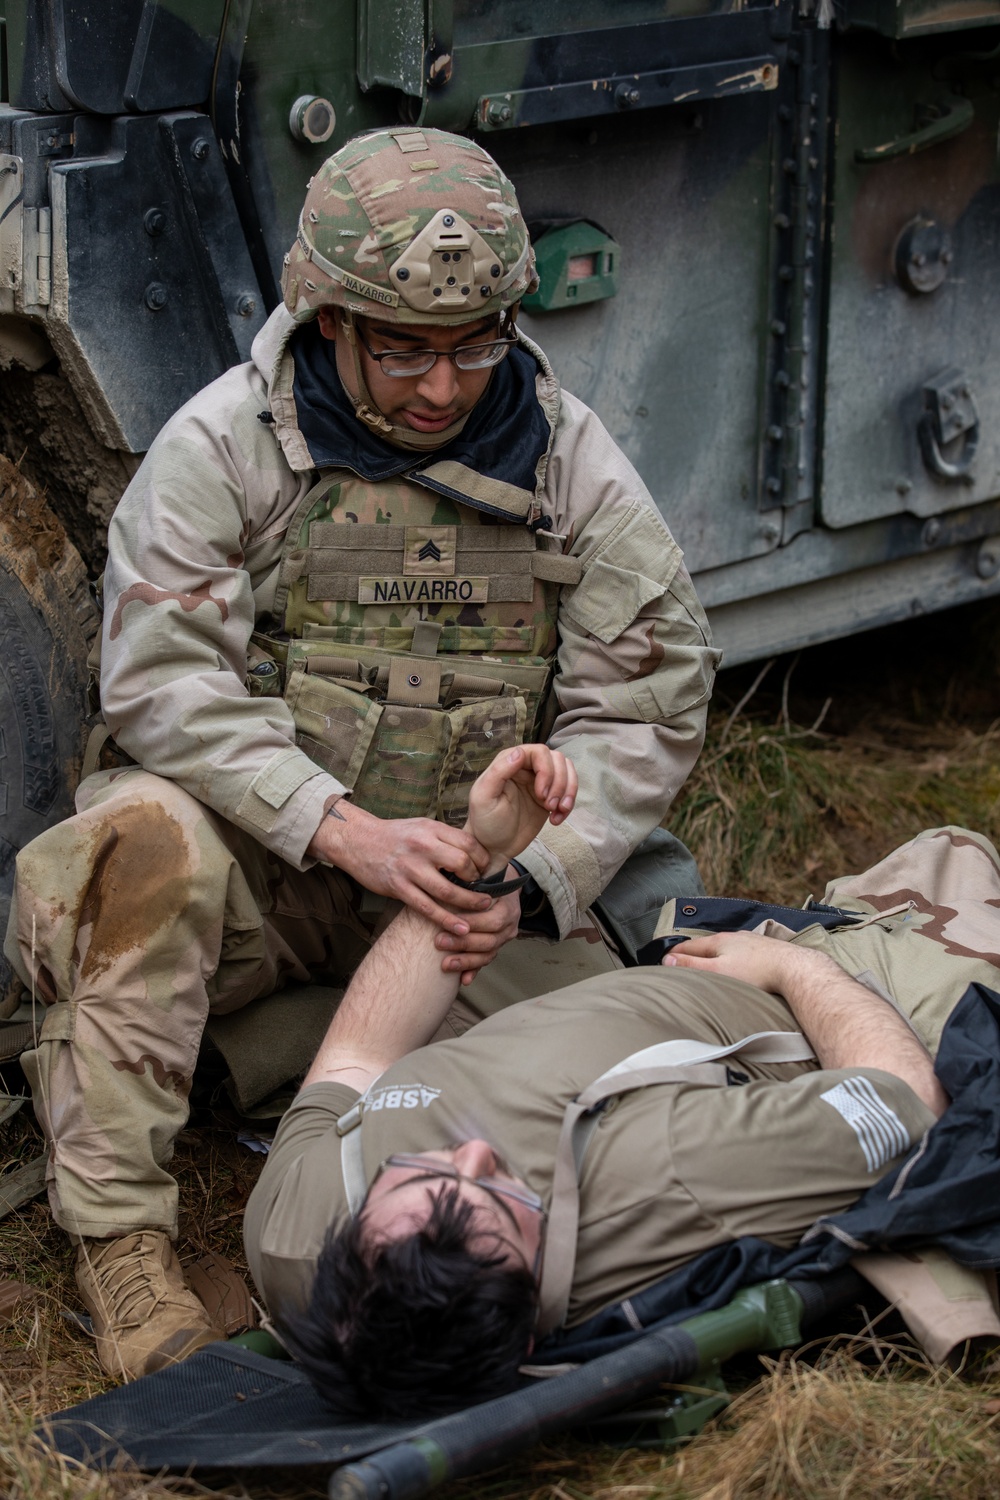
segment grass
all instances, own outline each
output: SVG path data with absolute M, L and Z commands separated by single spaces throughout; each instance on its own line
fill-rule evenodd
M 862 869 L 926 826 L 958 821 L 1000 840 L 1000 721 L 997 717 L 1000 607 L 981 604 L 774 662 L 762 676 L 760 665 L 721 674 L 705 751 L 674 812 L 672 827 L 693 847 L 711 892 L 750 895 L 796 904 L 844 871 Z M 720 1420 L 680 1454 L 597 1449 L 569 1439 L 536 1451 L 496 1473 L 446 1487 L 441 1500 L 805 1500 L 920 1500 L 944 1496 L 970 1500 L 994 1496 L 1000 1447 L 1000 1380 L 992 1376 L 972 1382 L 929 1369 L 906 1347 L 872 1340 L 836 1342 L 742 1367 L 743 1389 Z M 291 1483 L 283 1489 L 226 1487 L 211 1491 L 186 1480 L 161 1481 L 127 1473 L 96 1477 L 38 1449 L 29 1439 L 33 1420 L 105 1388 L 91 1344 L 62 1314 L 77 1304 L 72 1279 L 73 1251 L 40 1202 L 0 1223 L 0 1278 L 28 1281 L 38 1291 L 0 1331 L 0 1497 L 4 1500 L 154 1500 L 214 1493 L 233 1499 L 322 1494 Z M 235 1144 L 232 1119 L 204 1108 L 180 1140 L 176 1162 L 182 1195 L 181 1259 L 212 1247 L 241 1265 L 240 1216 L 260 1160 Z M 0 1128 L 0 1171 L 36 1155 L 41 1144 L 27 1108 Z
M 809 894 L 820 895 L 827 880 L 849 868 L 863 868 L 923 828 L 952 822 L 986 831 L 996 830 L 1000 802 L 1000 719 L 981 733 L 962 727 L 949 732 L 935 730 L 894 745 L 856 733 L 846 740 L 810 727 L 798 728 L 763 715 L 731 721 L 715 709 L 708 743 L 672 827 L 696 854 L 709 892 L 735 892 L 797 905 Z

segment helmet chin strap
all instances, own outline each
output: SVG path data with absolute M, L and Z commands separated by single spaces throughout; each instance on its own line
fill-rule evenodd
M 354 395 L 344 387 L 345 391 L 352 403 L 357 418 L 387 442 L 402 449 L 417 451 L 430 451 L 443 446 L 459 434 L 468 420 L 469 412 L 448 427 L 436 433 L 420 433 L 408 427 L 392 423 L 377 406 L 369 391 L 362 370 L 353 314 L 345 309 L 341 309 L 341 325 L 351 352 L 358 395 Z

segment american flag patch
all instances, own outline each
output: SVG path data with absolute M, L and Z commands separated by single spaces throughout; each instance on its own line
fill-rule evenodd
M 869 1172 L 880 1170 L 891 1160 L 909 1148 L 912 1140 L 896 1113 L 882 1099 L 870 1080 L 861 1075 L 844 1080 L 819 1096 L 833 1107 L 851 1127 L 858 1139 Z

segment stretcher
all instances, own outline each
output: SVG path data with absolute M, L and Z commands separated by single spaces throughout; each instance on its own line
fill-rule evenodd
M 774 1280 L 741 1289 L 727 1305 L 648 1332 L 623 1347 L 573 1367 L 552 1367 L 545 1378 L 529 1378 L 513 1393 L 422 1424 L 339 1424 L 296 1365 L 265 1353 L 268 1337 L 259 1333 L 205 1347 L 182 1364 L 111 1391 L 46 1420 L 38 1435 L 66 1456 L 97 1468 L 115 1466 L 126 1456 L 141 1470 L 240 1474 L 297 1471 L 328 1474 L 330 1500 L 417 1500 L 445 1481 L 470 1475 L 521 1455 L 535 1443 L 567 1431 L 584 1429 L 593 1439 L 671 1444 L 692 1436 L 729 1401 L 720 1371 L 724 1361 L 742 1352 L 775 1350 L 799 1344 L 804 1329 L 856 1301 L 865 1283 L 850 1269 L 813 1280 Z

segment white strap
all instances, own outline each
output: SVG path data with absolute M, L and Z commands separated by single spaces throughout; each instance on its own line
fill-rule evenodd
M 597 1117 L 592 1112 L 608 1098 L 653 1085 L 686 1082 L 723 1087 L 727 1081 L 722 1059 L 737 1056 L 762 1063 L 785 1063 L 815 1060 L 815 1053 L 805 1037 L 799 1032 L 759 1032 L 725 1046 L 689 1039 L 670 1040 L 635 1052 L 604 1073 L 566 1106 L 556 1152 L 540 1294 L 539 1333 L 544 1335 L 562 1324 L 568 1308 L 576 1257 L 579 1216 L 578 1172 Z
M 658 1043 L 634 1053 L 610 1069 L 588 1088 L 587 1094 L 612 1080 L 621 1081 L 631 1074 L 654 1067 L 682 1067 L 715 1061 L 736 1053 L 761 1063 L 774 1063 L 807 1061 L 815 1059 L 814 1050 L 803 1035 L 797 1032 L 760 1032 L 724 1047 L 708 1042 L 700 1042 L 688 1039 L 677 1039 Z
M 341 1139 L 341 1167 L 346 1199 L 350 1215 L 354 1219 L 360 1211 L 367 1194 L 368 1186 L 363 1163 L 361 1126 L 363 1113 L 364 1096 L 337 1121 L 336 1130 Z

